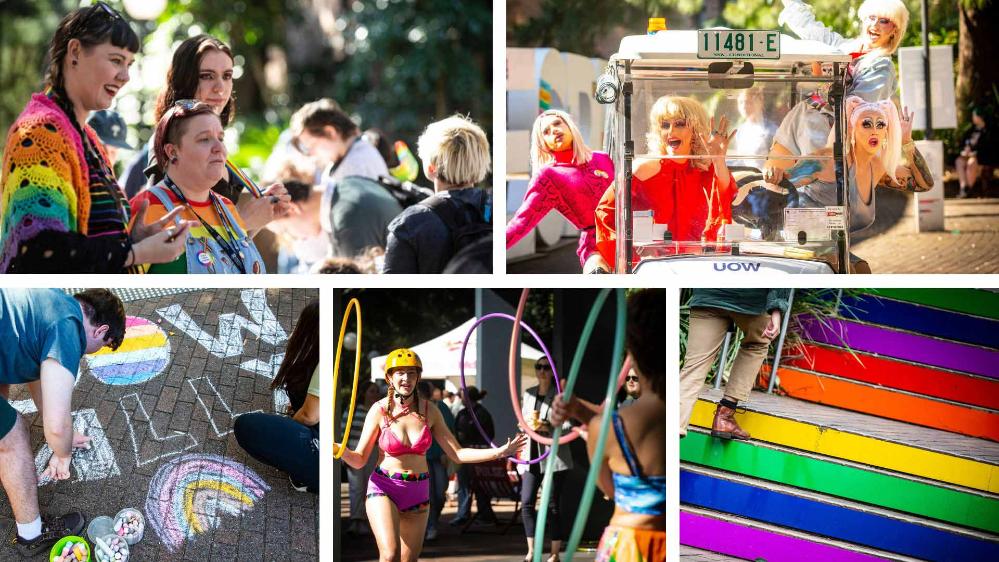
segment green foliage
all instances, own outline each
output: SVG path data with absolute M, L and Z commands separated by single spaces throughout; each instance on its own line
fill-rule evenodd
M 353 11 L 344 32 L 348 57 L 335 76 L 332 92 L 337 100 L 360 116 L 364 127 L 377 127 L 387 132 L 390 137 L 402 138 L 415 148 L 415 139 L 429 122 L 457 113 L 469 115 L 491 135 L 492 112 L 492 7 L 489 1 L 433 0 L 414 1 L 400 0 L 355 0 L 350 4 Z
M 800 319 L 805 317 L 817 319 L 821 323 L 825 324 L 828 318 L 856 318 L 850 307 L 842 303 L 843 298 L 855 297 L 870 293 L 868 289 L 796 289 L 794 293 L 788 326 L 782 354 L 789 354 L 802 343 Z M 693 294 L 693 289 L 682 289 L 680 300 L 680 344 L 681 366 L 686 352 L 690 309 L 689 302 Z M 743 337 L 741 330 L 737 330 L 735 340 L 730 345 L 726 359 L 727 372 L 723 374 L 723 380 L 727 380 L 728 372 L 731 368 Z M 711 382 L 718 367 L 718 358 L 716 358 L 710 370 L 707 382 Z M 777 338 L 771 345 L 771 354 L 776 352 Z M 840 343 L 850 354 L 854 353 L 845 342 Z

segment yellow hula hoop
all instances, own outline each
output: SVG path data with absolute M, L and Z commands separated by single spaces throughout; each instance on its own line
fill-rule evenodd
M 334 395 L 333 406 L 334 417 L 336 412 L 336 400 L 338 389 L 338 379 L 341 359 L 348 320 L 352 309 L 356 311 L 357 327 L 357 348 L 355 352 L 355 363 L 351 398 L 348 411 L 348 415 L 344 429 L 343 441 L 337 444 L 334 436 L 334 444 L 338 445 L 333 458 L 340 459 L 345 452 L 355 409 L 358 384 L 358 379 L 360 372 L 362 329 L 362 320 L 360 303 L 356 298 L 352 298 L 345 309 L 340 329 L 334 367 L 333 388 Z

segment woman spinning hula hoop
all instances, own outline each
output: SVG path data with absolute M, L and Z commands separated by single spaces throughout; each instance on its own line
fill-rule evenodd
M 628 355 L 643 389 L 648 388 L 636 401 L 613 413 L 613 434 L 607 436 L 605 449 L 599 454 L 598 440 L 584 434 L 591 461 L 600 466 L 597 485 L 604 494 L 615 499 L 615 511 L 601 539 L 596 558 L 596 562 L 660 562 L 665 560 L 666 542 L 666 447 L 667 431 L 662 419 L 666 416 L 665 389 L 667 378 L 666 354 L 658 348 L 666 332 L 666 292 L 659 290 L 644 290 L 632 296 L 628 301 L 627 346 Z M 560 395 L 554 400 L 552 421 L 557 425 L 570 417 L 589 425 L 590 434 L 599 434 L 601 407 L 573 396 L 565 403 Z
M 420 555 L 429 513 L 429 475 L 425 455 L 434 439 L 452 461 L 463 463 L 487 462 L 516 454 L 526 443 L 527 438 L 522 434 L 508 440 L 504 446 L 488 449 L 463 449 L 447 427 L 439 410 L 419 402 L 415 390 L 422 373 L 422 363 L 416 353 L 409 349 L 402 348 L 389 353 L 385 374 L 389 394 L 369 411 L 356 449 L 343 451 L 342 460 L 355 469 L 363 467 L 377 442 L 385 456 L 369 480 L 366 508 L 369 522 L 377 543 L 382 561 L 416 562 Z M 339 454 L 342 445 L 334 451 Z

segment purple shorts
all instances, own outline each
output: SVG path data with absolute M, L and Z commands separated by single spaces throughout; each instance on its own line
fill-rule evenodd
M 367 490 L 367 497 L 380 496 L 386 496 L 394 504 L 400 512 L 411 511 L 420 511 L 429 506 L 429 472 L 418 473 L 408 472 L 388 472 L 377 466 L 369 479 Z

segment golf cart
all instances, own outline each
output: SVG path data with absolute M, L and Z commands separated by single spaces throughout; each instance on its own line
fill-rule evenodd
M 596 100 L 608 105 L 605 145 L 616 167 L 616 259 L 613 266 L 616 273 L 702 273 L 737 272 L 824 273 L 849 272 L 849 205 L 844 178 L 844 84 L 850 56 L 822 43 L 797 39 L 774 31 L 715 29 L 701 30 L 664 30 L 646 35 L 625 37 L 596 84 Z M 778 184 L 764 182 L 763 165 L 769 155 L 769 142 L 754 150 L 740 150 L 734 141 L 729 147 L 726 161 L 739 187 L 732 203 L 732 224 L 726 224 L 710 239 L 678 240 L 670 230 L 669 217 L 655 217 L 650 210 L 633 209 L 631 188 L 634 163 L 643 159 L 697 159 L 709 156 L 671 156 L 651 153 L 646 141 L 652 105 L 663 95 L 683 96 L 697 99 L 716 123 L 725 115 L 733 128 L 740 126 L 739 95 L 750 88 L 762 93 L 764 120 L 774 129 L 806 93 L 819 89 L 825 93 L 834 133 L 833 156 L 809 156 L 810 160 L 834 160 L 837 205 L 805 208 L 795 195 L 795 185 L 787 179 Z M 812 63 L 819 63 L 823 71 L 816 74 Z

